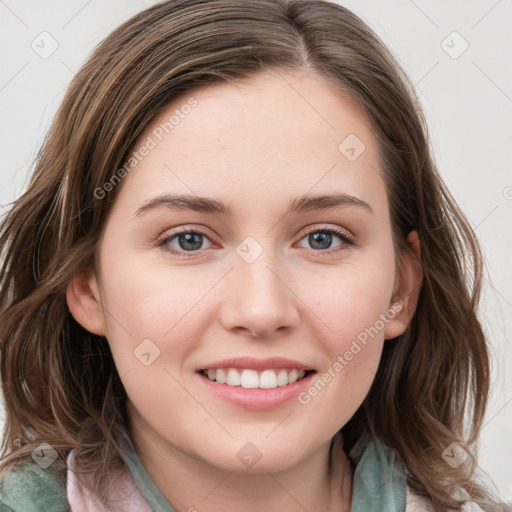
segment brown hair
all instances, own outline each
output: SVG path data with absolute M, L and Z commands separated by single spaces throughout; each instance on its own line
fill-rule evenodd
M 352 445 L 364 432 L 379 438 L 398 452 L 404 462 L 409 484 L 416 492 L 431 499 L 436 510 L 460 509 L 461 502 L 452 495 L 460 487 L 482 506 L 493 502 L 487 491 L 475 482 L 476 457 L 453 469 L 442 458 L 443 451 L 455 441 L 473 455 L 489 396 L 489 350 L 476 311 L 480 293 L 482 264 L 476 237 L 437 173 L 430 151 L 426 125 L 411 84 L 391 54 L 370 28 L 346 8 L 322 0 L 174 0 L 156 5 L 131 18 L 103 41 L 73 79 L 37 159 L 29 189 L 16 200 L 0 226 L 0 320 L 1 377 L 6 408 L 6 420 L 2 453 L 4 470 L 29 458 L 32 450 L 42 442 L 50 443 L 60 456 L 58 471 L 65 471 L 64 456 L 75 447 L 80 468 L 92 474 L 96 493 L 102 497 L 114 470 L 123 468 L 118 446 L 127 435 L 126 396 L 105 338 L 86 331 L 73 319 L 66 305 L 65 290 L 74 273 L 92 265 L 100 234 L 119 186 L 100 201 L 95 194 L 127 160 L 131 147 L 151 120 L 168 104 L 199 86 L 241 80 L 264 70 L 302 70 L 316 73 L 360 104 L 379 138 L 384 176 L 387 185 L 397 258 L 407 249 L 406 236 L 413 228 L 419 233 L 423 282 L 415 315 L 406 332 L 391 343 L 386 343 L 377 375 L 366 400 L 342 431 L 346 446 Z

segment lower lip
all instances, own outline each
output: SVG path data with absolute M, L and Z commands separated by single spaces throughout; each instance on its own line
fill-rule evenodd
M 293 399 L 309 385 L 316 372 L 312 372 L 301 380 L 294 383 L 269 389 L 253 388 L 250 389 L 239 386 L 231 386 L 212 381 L 200 373 L 196 374 L 203 384 L 214 394 L 240 407 L 250 410 L 270 410 L 278 407 Z

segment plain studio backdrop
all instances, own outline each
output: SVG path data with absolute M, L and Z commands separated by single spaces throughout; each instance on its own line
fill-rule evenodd
M 494 480 L 503 499 L 512 500 L 512 349 L 509 340 L 512 329 L 512 241 L 511 232 L 512 194 L 512 77 L 510 64 L 512 60 L 512 2 L 508 0 L 461 0 L 455 1 L 397 0 L 389 3 L 375 0 L 341 2 L 363 18 L 390 47 L 415 84 L 429 123 L 436 161 L 443 176 L 481 240 L 488 269 L 481 313 L 493 347 L 493 391 L 480 445 L 480 466 Z M 121 23 L 137 12 L 155 3 L 149 0 L 49 0 L 42 2 L 23 0 L 0 0 L 0 138 L 2 145 L 0 156 L 0 214 L 4 213 L 12 201 L 25 189 L 34 158 L 69 82 L 96 44 Z

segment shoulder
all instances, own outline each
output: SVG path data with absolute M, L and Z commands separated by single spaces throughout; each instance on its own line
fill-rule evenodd
M 414 494 L 412 490 L 407 486 L 406 512 L 435 512 L 434 506 L 432 504 L 427 498 Z M 460 512 L 484 512 L 477 504 L 471 501 L 466 501 L 462 508 Z
M 44 469 L 36 463 L 29 462 L 9 469 L 0 481 L 0 512 L 46 512 L 50 510 L 54 512 L 71 512 L 66 495 L 66 483 L 50 468 Z

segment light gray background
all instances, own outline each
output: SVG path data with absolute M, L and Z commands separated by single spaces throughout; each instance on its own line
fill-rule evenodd
M 512 0 L 459 0 L 455 1 L 397 0 L 386 2 L 375 0 L 339 1 L 362 17 L 389 45 L 416 85 L 429 122 L 435 155 L 441 171 L 451 190 L 467 214 L 482 243 L 488 267 L 481 315 L 493 346 L 493 393 L 481 440 L 481 466 L 494 480 L 502 497 L 512 501 L 512 349 L 509 341 L 512 330 L 512 239 L 511 235 L 512 189 L 511 165 L 512 161 L 512 78 L 511 74 L 512 50 Z M 33 159 L 71 78 L 97 43 L 124 20 L 155 2 L 150 0 L 50 0 L 44 1 L 0 0 L 0 142 L 0 214 L 23 191 Z M 41 53 L 51 49 L 52 37 L 59 46 L 48 58 L 42 58 L 31 46 Z

